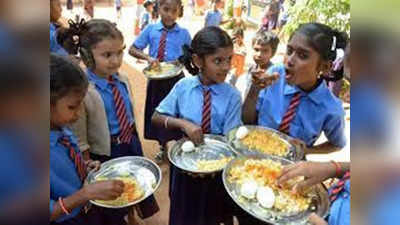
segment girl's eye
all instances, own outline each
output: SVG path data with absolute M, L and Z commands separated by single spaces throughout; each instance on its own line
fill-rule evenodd
M 307 59 L 308 57 L 309 56 L 305 53 L 301 52 L 300 51 L 299 56 L 301 59 Z
M 215 64 L 219 65 L 220 63 L 221 65 L 221 61 L 222 62 L 220 58 L 218 58 L 214 60 Z
M 106 54 L 102 54 L 106 57 L 109 58 L 111 55 L 111 53 L 109 52 L 104 53 Z
M 293 52 L 292 48 L 288 47 L 287 50 L 286 54 L 287 52 L 287 55 L 291 55 Z

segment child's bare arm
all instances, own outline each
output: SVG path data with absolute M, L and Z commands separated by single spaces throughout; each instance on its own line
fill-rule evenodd
M 176 130 L 180 130 L 186 134 L 195 144 L 199 144 L 203 143 L 204 139 L 203 134 L 201 127 L 197 126 L 197 125 L 186 120 L 173 117 L 169 116 L 163 115 L 157 112 L 156 111 L 153 115 L 152 119 L 152 123 L 157 126 L 159 127 L 163 127 L 167 129 Z
M 124 187 L 124 183 L 119 180 L 109 180 L 105 181 L 100 181 L 90 184 L 86 185 L 82 188 L 73 194 L 67 197 L 62 199 L 63 204 L 65 209 L 70 211 L 76 208 L 84 205 L 87 201 L 92 200 L 111 200 L 115 199 L 121 195 L 123 191 Z M 53 205 L 53 210 L 50 216 L 50 221 L 54 221 L 60 217 L 65 214 L 59 202 L 58 202 Z
M 326 142 L 322 143 L 306 149 L 305 152 L 307 154 L 326 154 L 339 151 L 342 149 L 334 145 L 328 141 Z
M 256 124 L 257 122 L 258 112 L 257 114 L 256 106 L 258 98 L 259 92 L 262 90 L 256 85 L 252 84 L 250 88 L 249 92 L 244 102 L 242 110 L 242 119 L 244 124 Z
M 83 189 L 80 190 L 70 196 L 63 198 L 64 207 L 68 209 L 69 210 L 74 209 L 85 204 L 89 199 L 85 195 Z M 65 214 L 61 207 L 61 206 L 58 201 L 57 203 L 54 204 L 52 213 L 51 213 L 50 217 L 50 221 L 54 221 L 60 217 Z
M 140 59 L 148 61 L 152 60 L 151 59 L 151 57 L 139 49 L 138 49 L 133 45 L 132 45 L 129 50 L 129 54 L 134 57 Z

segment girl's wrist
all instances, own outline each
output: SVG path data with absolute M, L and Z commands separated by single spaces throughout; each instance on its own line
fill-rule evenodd
M 328 163 L 330 164 L 329 166 L 330 170 L 329 174 L 329 178 L 338 178 L 340 177 L 342 173 L 342 169 L 339 163 L 336 162 L 332 160 Z
M 79 195 L 80 199 L 81 199 L 86 202 L 92 199 L 92 195 L 91 197 L 89 190 L 88 192 L 88 186 L 90 185 L 85 185 L 76 193 Z

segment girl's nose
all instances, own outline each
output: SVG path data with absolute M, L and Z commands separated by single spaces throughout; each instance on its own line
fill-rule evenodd
M 291 67 L 295 66 L 294 65 L 294 53 L 288 56 L 287 57 L 287 65 Z

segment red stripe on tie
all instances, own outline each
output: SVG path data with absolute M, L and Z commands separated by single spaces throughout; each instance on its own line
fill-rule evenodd
M 63 136 L 65 137 L 60 138 L 59 141 L 59 142 L 69 150 L 69 154 L 70 158 L 74 164 L 79 177 L 81 180 L 82 182 L 86 177 L 86 167 L 81 157 L 82 157 L 81 154 L 77 153 L 68 138 L 68 137 Z
M 166 40 L 167 34 L 167 30 L 165 29 L 163 29 L 160 40 L 159 45 L 158 51 L 157 58 L 160 62 L 163 61 L 164 61 L 165 54 Z
M 203 133 L 210 133 L 211 127 L 211 94 L 210 90 L 204 90 L 203 93 L 204 98 L 203 107 L 202 119 L 202 123 L 201 128 L 202 126 Z
M 119 136 L 121 143 L 125 143 L 129 144 L 132 139 L 133 133 L 133 129 L 130 127 L 133 127 L 133 124 L 129 124 L 129 121 L 127 115 L 127 111 L 125 103 L 123 100 L 122 96 L 116 85 L 114 80 L 113 79 L 111 75 L 109 78 L 109 83 L 112 87 L 112 91 L 114 99 L 114 104 L 116 111 L 116 113 L 119 124 L 120 131 Z
M 292 98 L 288 108 L 282 119 L 282 121 L 279 127 L 279 131 L 283 132 L 284 133 L 289 134 L 290 123 L 291 123 L 294 118 L 296 114 L 296 110 L 298 106 L 300 103 L 301 94 L 302 93 L 298 92 Z
M 333 187 L 329 197 L 331 203 L 333 203 L 337 198 L 341 191 L 343 191 L 345 184 L 346 180 L 350 179 L 350 171 L 346 172 L 342 179 Z

